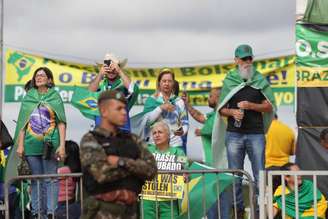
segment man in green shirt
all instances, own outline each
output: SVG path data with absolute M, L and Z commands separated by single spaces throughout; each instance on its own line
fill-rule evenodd
M 185 102 L 188 111 L 193 118 L 197 121 L 203 124 L 204 124 L 202 128 L 198 128 L 194 131 L 196 136 L 200 136 L 202 139 L 204 154 L 204 160 L 206 164 L 211 166 L 212 164 L 212 150 L 211 145 L 212 145 L 211 141 L 212 137 L 212 132 L 215 115 L 215 108 L 217 107 L 218 99 L 220 91 L 219 88 L 212 88 L 209 94 L 208 101 L 208 106 L 214 110 L 210 113 L 204 114 L 192 107 L 188 101 L 188 98 L 185 92 L 182 97 Z

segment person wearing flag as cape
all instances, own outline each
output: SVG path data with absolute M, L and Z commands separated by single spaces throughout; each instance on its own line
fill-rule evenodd
M 237 68 L 229 72 L 223 82 L 219 103 L 212 136 L 213 161 L 215 168 L 227 168 L 226 163 L 230 169 L 244 169 L 244 160 L 246 152 L 251 162 L 253 174 L 256 185 L 258 185 L 259 171 L 264 169 L 265 145 L 265 135 L 270 125 L 276 109 L 274 97 L 270 85 L 260 72 L 257 71 L 253 65 L 253 55 L 252 48 L 248 45 L 239 45 L 235 51 L 235 61 Z M 236 184 L 236 201 L 238 218 L 243 218 L 244 212 L 244 208 L 241 184 L 241 178 Z M 256 192 L 258 195 L 258 188 Z
M 135 83 L 131 81 L 129 77 L 124 73 L 123 68 L 127 64 L 127 59 L 120 60 L 112 54 L 106 54 L 104 60 L 104 64 L 102 65 L 99 73 L 89 85 L 88 89 L 76 87 L 71 101 L 73 106 L 80 110 L 81 113 L 87 118 L 94 120 L 96 126 L 100 125 L 101 119 L 98 108 L 97 103 L 98 98 L 101 92 L 108 90 L 117 90 L 123 93 L 127 100 L 126 111 L 127 109 L 127 121 L 120 129 L 127 132 L 130 132 L 130 121 L 129 112 L 135 103 L 137 99 L 139 92 L 139 87 Z
M 136 101 L 139 93 L 139 89 L 137 85 L 131 81 L 131 79 L 126 75 L 122 69 L 128 60 L 120 60 L 112 54 L 106 54 L 104 59 L 104 63 L 101 68 L 99 73 L 93 81 L 89 85 L 88 89 L 93 92 L 101 92 L 107 90 L 118 90 L 124 94 L 128 102 L 127 107 L 127 113 L 132 107 Z M 130 121 L 129 114 L 127 114 L 127 121 L 121 129 L 125 131 L 130 131 Z M 96 116 L 95 119 L 96 127 L 100 124 L 101 120 L 101 116 Z
M 171 135 L 170 138 L 170 147 L 180 147 L 183 151 L 182 144 L 183 146 L 182 136 L 186 135 L 189 127 L 189 123 L 187 113 L 184 102 L 182 99 L 174 94 L 174 82 L 175 78 L 174 74 L 172 70 L 168 68 L 163 68 L 160 72 L 157 78 L 157 91 L 152 96 L 148 97 L 145 103 L 143 112 L 133 117 L 131 124 L 132 124 L 132 132 L 138 135 L 143 139 L 149 143 L 153 143 L 150 134 L 150 128 L 154 123 L 162 120 L 167 123 L 170 128 Z
M 15 144 L 9 155 L 5 176 L 7 180 L 12 177 L 17 176 L 17 166 L 18 160 L 17 156 L 26 159 L 32 172 L 32 175 L 49 174 L 57 174 L 58 161 L 63 160 L 65 155 L 66 120 L 63 101 L 58 93 L 54 88 L 55 84 L 51 70 L 45 67 L 41 67 L 36 69 L 31 80 L 30 87 L 22 102 L 17 122 L 15 134 Z M 58 185 L 56 180 L 47 179 L 42 181 L 38 192 L 37 182 L 32 180 L 32 189 L 31 193 L 32 213 L 34 218 L 38 217 L 37 213 L 41 213 L 41 218 L 53 216 L 56 207 L 58 192 Z
M 325 213 L 327 208 L 327 204 L 326 199 L 319 189 L 314 190 L 313 182 L 309 180 L 304 180 L 298 175 L 296 179 L 294 175 L 284 175 L 285 184 L 285 188 L 281 185 L 275 190 L 273 200 L 273 217 L 275 217 L 280 213 L 282 213 L 283 205 L 285 206 L 285 216 L 287 219 L 296 218 L 296 207 L 295 198 L 296 194 L 295 189 L 298 188 L 298 218 L 302 219 L 309 218 L 317 218 L 322 219 L 326 218 Z M 288 163 L 281 167 L 281 170 L 286 171 L 301 171 L 297 164 L 292 163 Z M 316 205 L 316 214 L 315 216 L 315 203 Z M 316 204 L 315 201 L 315 191 L 316 193 Z M 283 200 L 283 195 L 285 196 L 285 200 Z

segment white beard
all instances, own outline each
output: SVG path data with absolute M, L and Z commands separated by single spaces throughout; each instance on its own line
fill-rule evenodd
M 252 64 L 246 64 L 242 65 L 239 65 L 239 73 L 242 79 L 246 79 L 247 80 L 251 78 L 253 73 L 253 68 Z

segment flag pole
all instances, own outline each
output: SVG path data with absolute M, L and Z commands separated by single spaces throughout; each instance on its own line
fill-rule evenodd
M 4 56 L 3 48 L 4 44 L 3 41 L 3 37 L 4 19 L 4 0 L 0 0 L 0 37 L 0 119 L 2 116 L 3 100 L 4 96 L 3 93 L 4 69 L 4 61 L 3 54 Z

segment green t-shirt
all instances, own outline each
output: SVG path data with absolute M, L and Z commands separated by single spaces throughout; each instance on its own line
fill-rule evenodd
M 204 160 L 207 165 L 211 165 L 213 160 L 212 151 L 212 132 L 214 123 L 215 115 L 215 111 L 213 111 L 207 114 L 206 115 L 207 118 L 200 132 L 201 132 L 201 136 L 203 145 L 204 155 Z
M 24 147 L 24 152 L 26 156 L 33 155 L 41 155 L 43 152 L 43 145 L 44 141 L 51 141 L 54 147 L 55 151 L 58 147 L 60 142 L 59 137 L 59 132 L 56 124 L 58 123 L 55 112 L 46 104 L 41 104 L 35 108 L 29 118 L 29 120 L 26 126 L 25 132 Z

